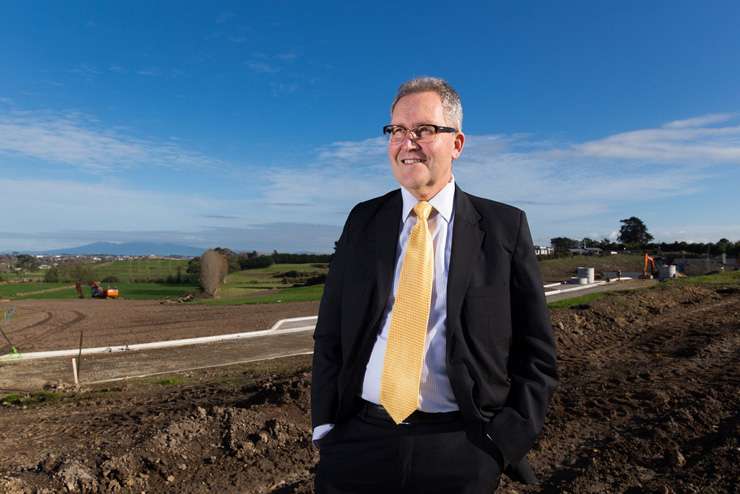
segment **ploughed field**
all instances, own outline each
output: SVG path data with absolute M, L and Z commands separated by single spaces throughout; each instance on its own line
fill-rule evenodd
M 80 332 L 83 332 L 83 344 L 84 348 L 121 345 L 204 336 L 209 336 L 255 330 L 268 329 L 277 321 L 284 318 L 316 315 L 318 311 L 318 302 L 294 302 L 279 304 L 213 306 L 198 304 L 167 304 L 152 300 L 119 300 L 74 299 L 70 300 L 29 300 L 0 303 L 0 311 L 15 307 L 15 315 L 2 328 L 19 351 L 26 352 L 78 348 L 80 340 Z M 7 344 L 4 340 L 0 340 L 0 351 Z
M 736 285 L 691 286 L 679 284 L 632 292 L 612 293 L 587 305 L 551 311 L 558 344 L 561 384 L 555 395 L 542 438 L 529 457 L 543 484 L 524 487 L 504 478 L 498 492 L 656 492 L 735 492 L 740 461 L 739 433 L 740 291 Z M 313 468 L 319 456 L 310 445 L 310 357 L 304 356 L 197 372 L 166 379 L 152 379 L 58 394 L 33 395 L 0 408 L 0 492 L 62 492 L 66 489 L 89 492 L 209 492 L 312 493 Z

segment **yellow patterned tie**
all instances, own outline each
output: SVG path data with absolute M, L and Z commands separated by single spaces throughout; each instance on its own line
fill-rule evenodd
M 380 400 L 385 409 L 397 424 L 402 422 L 418 408 L 419 389 L 431 300 L 434 265 L 432 240 L 427 220 L 433 208 L 427 201 L 420 201 L 414 208 L 417 218 L 417 222 L 410 232 L 392 313 L 382 375 Z

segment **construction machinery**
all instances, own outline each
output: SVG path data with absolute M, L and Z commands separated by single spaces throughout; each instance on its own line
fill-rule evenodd
M 109 288 L 103 289 L 98 282 L 92 280 L 87 282 L 90 288 L 91 292 L 91 298 L 105 299 L 110 298 L 119 298 L 119 290 L 116 288 Z M 82 288 L 82 282 L 78 280 L 75 284 L 75 288 L 77 292 L 79 298 L 85 298 Z
M 656 266 L 655 259 L 646 252 L 644 255 L 644 262 L 642 274 L 640 276 L 641 279 L 653 279 L 656 274 L 657 276 L 657 270 Z M 650 268 L 650 271 L 647 269 Z

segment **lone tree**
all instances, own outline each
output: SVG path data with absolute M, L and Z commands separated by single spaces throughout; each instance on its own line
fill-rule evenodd
M 643 221 L 634 216 L 629 218 L 620 220 L 622 224 L 618 238 L 622 243 L 643 246 L 655 238 L 647 231 L 647 228 Z
M 219 294 L 220 285 L 224 282 L 225 278 L 228 273 L 228 262 L 226 256 L 213 249 L 208 249 L 200 258 L 200 284 L 205 296 L 210 297 L 217 298 Z
M 566 237 L 556 237 L 550 239 L 551 244 L 556 254 L 560 254 L 567 253 L 569 249 L 578 247 L 579 244 L 578 240 L 573 239 Z

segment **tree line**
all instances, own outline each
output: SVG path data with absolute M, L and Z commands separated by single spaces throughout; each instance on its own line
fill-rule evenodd
M 579 240 L 566 237 L 555 237 L 550 240 L 556 255 L 564 255 L 569 253 L 570 249 L 583 248 L 598 248 L 604 251 L 644 250 L 656 252 L 684 253 L 688 255 L 708 255 L 715 256 L 723 254 L 730 256 L 737 256 L 740 252 L 740 241 L 732 242 L 724 237 L 715 243 L 687 242 L 683 241 L 665 242 L 651 242 L 654 238 L 648 231 L 646 224 L 640 219 L 635 216 L 620 220 L 621 224 L 619 234 L 616 241 L 607 239 L 597 240 L 586 238 Z
M 307 264 L 318 263 L 322 264 L 330 262 L 332 254 L 303 254 L 281 253 L 276 250 L 271 254 L 259 254 L 255 251 L 238 253 L 227 248 L 217 247 L 213 249 L 225 256 L 228 267 L 228 273 L 243 270 L 255 269 L 268 267 L 274 264 Z M 186 272 L 188 277 L 195 280 L 199 280 L 200 268 L 200 257 L 195 257 L 189 261 Z

